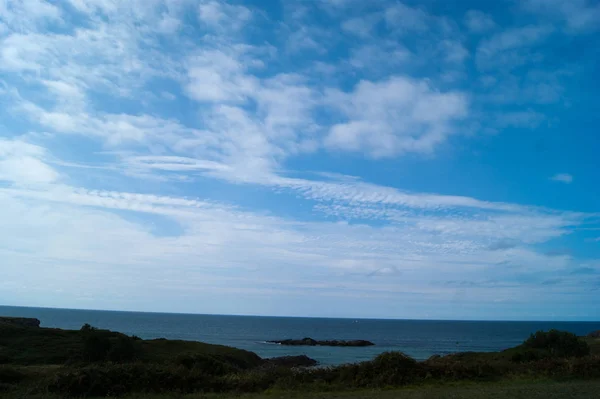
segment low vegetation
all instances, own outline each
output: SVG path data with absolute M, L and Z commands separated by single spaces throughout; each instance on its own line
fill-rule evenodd
M 279 362 L 263 360 L 254 353 L 218 345 L 161 339 L 145 340 L 85 325 L 80 331 L 75 331 L 17 326 L 0 323 L 0 389 L 7 395 L 24 396 L 47 395 L 79 397 L 99 397 L 126 395 L 134 393 L 155 394 L 225 393 L 278 392 L 330 392 L 439 384 L 524 379 L 532 380 L 543 379 L 559 380 L 600 379 L 600 358 L 596 338 L 581 339 L 569 333 L 554 331 L 535 333 L 520 346 L 502 352 L 488 353 L 461 353 L 442 357 L 436 356 L 426 361 L 419 362 L 399 352 L 385 353 L 368 362 L 324 368 L 298 368 L 294 358 L 287 358 Z M 303 364 L 313 364 L 305 356 Z

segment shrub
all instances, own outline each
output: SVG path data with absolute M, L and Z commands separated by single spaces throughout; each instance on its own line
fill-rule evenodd
M 110 349 L 107 354 L 110 361 L 117 362 L 129 362 L 135 360 L 137 356 L 137 350 L 134 339 L 129 337 L 121 336 L 111 343 Z
M 111 348 L 111 343 L 108 337 L 94 332 L 89 334 L 84 337 L 83 341 L 82 356 L 85 361 L 94 362 L 104 361 L 107 359 L 109 352 Z
M 81 329 L 83 342 L 80 359 L 86 362 L 100 362 L 108 360 L 114 362 L 131 362 L 137 358 L 138 351 L 138 347 L 134 338 L 125 335 L 98 329 L 86 323 Z
M 80 331 L 85 333 L 94 332 L 92 331 L 97 331 L 98 329 L 94 327 L 87 323 L 86 323 L 81 327 Z
M 96 396 L 100 397 L 121 395 L 133 392 L 143 392 L 160 393 L 167 392 L 180 393 L 203 392 L 221 392 L 231 389 L 221 377 L 213 377 L 200 372 L 172 366 L 163 367 L 155 365 L 139 364 L 122 365 L 110 364 L 94 365 L 67 371 L 58 372 L 50 382 L 48 386 L 48 391 L 63 396 L 77 397 Z
M 544 357 L 540 352 L 532 349 L 521 349 L 513 354 L 511 357 L 511 361 L 518 363 L 523 363 L 538 360 Z
M 545 356 L 556 357 L 580 357 L 589 355 L 590 351 L 589 345 L 584 341 L 578 338 L 575 334 L 556 330 L 551 330 L 547 332 L 539 331 L 532 335 L 524 342 L 523 347 L 532 349 L 543 350 Z
M 209 355 L 199 354 L 183 354 L 185 355 L 180 355 L 174 359 L 174 364 L 181 366 L 189 370 L 193 369 L 200 370 L 209 375 L 223 375 L 239 371 L 239 369 L 233 366 L 215 358 Z
M 11 367 L 7 366 L 0 366 L 0 383 L 6 384 L 8 385 L 12 384 L 16 384 L 22 381 L 26 377 L 23 373 Z
M 416 360 L 401 352 L 386 352 L 377 356 L 372 362 L 373 365 L 376 369 L 389 371 L 391 370 L 395 371 L 402 372 L 412 369 L 416 367 L 418 363 Z
M 374 360 L 356 364 L 345 365 L 323 370 L 306 371 L 305 373 L 313 377 L 312 380 L 316 380 L 331 384 L 339 384 L 344 387 L 351 387 L 355 388 L 396 386 L 405 385 L 416 381 L 419 376 L 423 374 L 424 369 L 417 361 L 400 352 L 387 352 L 377 356 Z

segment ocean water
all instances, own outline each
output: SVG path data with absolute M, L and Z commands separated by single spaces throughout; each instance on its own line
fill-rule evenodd
M 582 335 L 600 329 L 600 322 L 565 322 L 447 321 L 348 319 L 302 318 L 175 314 L 33 308 L 0 306 L 0 316 L 12 316 L 33 317 L 40 319 L 43 326 L 67 329 L 78 329 L 86 322 L 96 327 L 117 331 L 147 339 L 158 338 L 191 340 L 231 346 L 252 351 L 263 357 L 270 357 L 305 354 L 326 366 L 368 360 L 385 351 L 401 351 L 420 360 L 425 359 L 435 354 L 443 355 L 460 351 L 497 351 L 518 345 L 532 333 L 538 330 L 560 329 Z M 268 343 L 264 341 L 310 337 L 317 339 L 364 339 L 374 342 L 376 346 L 361 348 L 319 347 L 289 347 Z

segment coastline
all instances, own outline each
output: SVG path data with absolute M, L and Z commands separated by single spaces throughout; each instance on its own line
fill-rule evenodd
M 0 388 L 11 394 L 48 392 L 55 395 L 82 397 L 96 397 L 110 395 L 192 393 L 261 393 L 274 390 L 293 392 L 376 390 L 413 386 L 421 389 L 436 384 L 509 382 L 519 379 L 530 381 L 563 379 L 600 381 L 600 339 L 578 337 L 573 334 L 554 330 L 533 335 L 519 346 L 499 352 L 464 352 L 441 356 L 434 356 L 424 361 L 418 361 L 400 352 L 383 353 L 368 361 L 337 366 L 311 367 L 316 363 L 308 357 L 265 359 L 252 352 L 231 347 L 200 342 L 163 339 L 144 340 L 138 337 L 96 328 L 86 324 L 78 330 L 35 327 L 38 322 L 26 319 L 17 322 L 0 319 Z M 41 392 L 31 392 L 32 385 Z M 350 352 L 356 348 L 344 348 Z
M 532 333 L 539 330 L 558 329 L 584 335 L 593 330 L 600 330 L 600 322 L 514 322 L 426 321 L 342 319 L 228 316 L 94 311 L 39 308 L 14 308 L 0 307 L 0 314 L 40 318 L 43 326 L 71 329 L 78 329 L 86 323 L 102 328 L 138 336 L 145 339 L 164 338 L 176 340 L 199 341 L 213 344 L 231 346 L 257 353 L 260 357 L 273 357 L 305 354 L 317 360 L 323 365 L 337 365 L 371 360 L 380 353 L 391 351 L 401 351 L 418 360 L 425 360 L 434 354 L 445 355 L 461 351 L 490 352 L 503 350 L 518 345 Z M 350 351 L 342 347 L 297 347 L 268 344 L 264 341 L 286 338 L 297 338 L 310 337 L 320 340 L 337 340 L 368 339 L 377 345 L 370 347 L 357 347 Z

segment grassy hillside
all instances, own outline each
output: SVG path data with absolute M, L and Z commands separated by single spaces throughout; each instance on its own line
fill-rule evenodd
M 0 323 L 0 394 L 4 397 L 66 397 L 100 397 L 141 393 L 145 395 L 167 395 L 195 393 L 246 393 L 303 392 L 318 397 L 317 392 L 343 392 L 350 398 L 365 394 L 364 389 L 379 390 L 394 387 L 419 387 L 413 397 L 423 394 L 436 385 L 479 382 L 484 383 L 546 380 L 600 380 L 600 340 L 588 338 L 584 340 L 571 334 L 555 331 L 536 334 L 518 347 L 495 353 L 462 353 L 441 357 L 437 355 L 421 363 L 399 352 L 385 353 L 368 362 L 327 368 L 301 369 L 267 362 L 251 352 L 228 347 L 201 343 L 160 339 L 156 340 L 145 340 L 110 331 L 95 329 L 87 324 L 79 331 L 14 326 Z M 403 390 L 402 395 L 413 395 L 410 390 Z
M 167 363 L 182 360 L 186 357 L 201 356 L 208 356 L 242 368 L 248 368 L 258 366 L 261 362 L 261 358 L 254 353 L 230 347 L 196 342 L 160 339 L 152 340 L 144 340 L 134 337 L 129 337 L 121 333 L 95 329 L 88 331 L 84 328 L 80 331 L 45 328 L 28 328 L 0 322 L 0 364 L 25 365 L 59 365 L 77 363 L 88 363 L 83 359 L 87 345 L 92 337 L 109 342 L 109 350 L 119 345 L 130 346 L 131 355 L 129 360 L 147 363 Z
M 571 399 L 578 398 L 585 399 L 596 398 L 600 389 L 600 381 L 573 381 L 569 382 L 539 381 L 532 382 L 513 381 L 501 383 L 487 383 L 435 386 L 407 387 L 402 389 L 384 390 L 366 390 L 347 392 L 321 392 L 315 393 L 307 392 L 273 392 L 240 396 L 236 395 L 195 395 L 179 396 L 183 399 L 225 399 L 229 398 L 248 399 Z M 125 399 L 161 399 L 174 398 L 178 396 L 152 395 L 137 395 L 128 397 Z
M 499 383 L 477 383 L 433 385 L 429 385 L 396 389 L 347 391 L 341 392 L 309 392 L 287 391 L 271 391 L 262 393 L 250 394 L 227 393 L 223 394 L 179 394 L 175 393 L 161 394 L 132 394 L 121 397 L 125 399 L 267 399 L 586 399 L 597 398 L 600 391 L 600 381 L 573 381 L 561 382 L 541 380 L 539 381 L 510 381 Z M 19 393 L 7 393 L 2 399 L 60 399 L 64 396 L 47 393 L 41 393 L 24 396 Z

